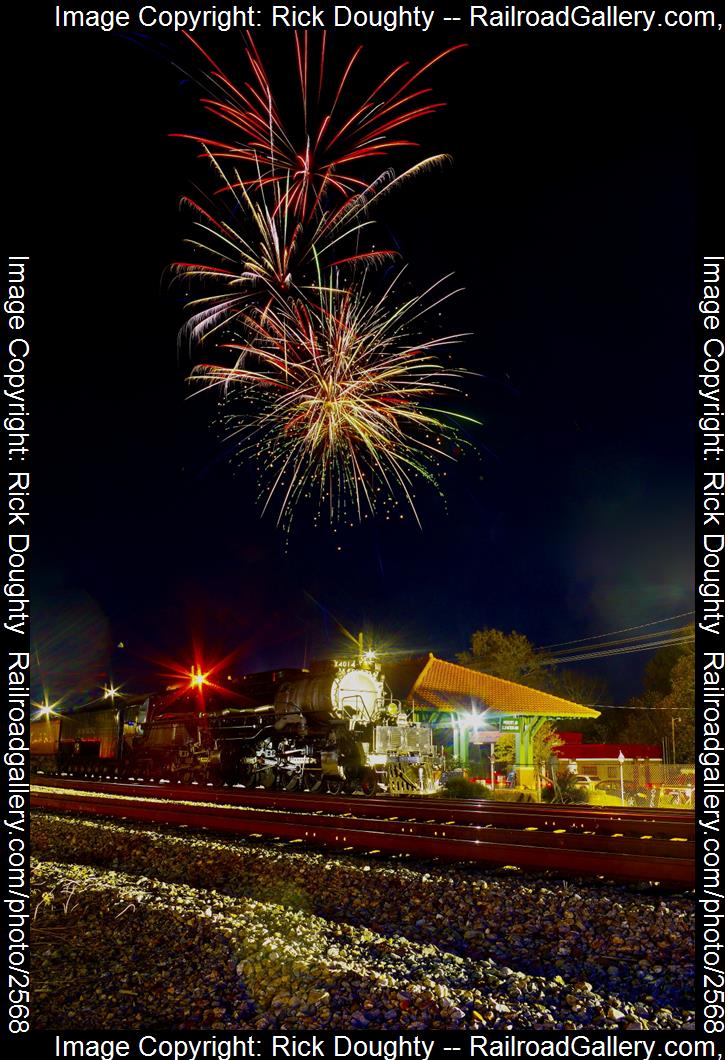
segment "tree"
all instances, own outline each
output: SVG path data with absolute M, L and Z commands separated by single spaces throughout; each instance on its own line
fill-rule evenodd
M 548 690 L 552 675 L 546 670 L 552 663 L 551 659 L 533 646 L 527 637 L 515 631 L 507 634 L 499 630 L 487 628 L 473 633 L 471 637 L 471 650 L 457 654 L 457 659 L 460 664 L 469 668 L 534 688 Z
M 602 679 L 577 670 L 566 669 L 553 672 L 550 692 L 574 703 L 595 708 L 599 705 L 611 702 L 606 682 Z M 603 711 L 598 718 L 588 718 L 560 719 L 556 727 L 563 732 L 572 731 L 581 732 L 585 741 L 593 743 L 606 743 L 616 736 L 621 719 L 615 718 L 617 711 Z
M 606 682 L 600 678 L 594 677 L 586 673 L 569 669 L 551 672 L 551 693 L 578 704 L 593 707 L 607 701 L 608 693 Z
M 551 759 L 555 757 L 555 750 L 563 744 L 554 725 L 550 722 L 545 722 L 539 729 L 534 737 L 533 756 L 533 762 L 537 776 L 548 776 Z
M 494 763 L 498 771 L 504 773 L 508 773 L 512 766 L 515 760 L 515 738 L 513 734 L 505 733 L 499 737 L 494 746 L 493 757 Z
M 689 644 L 689 649 L 680 657 L 672 668 L 670 680 L 670 691 L 660 702 L 660 710 L 667 718 L 670 724 L 670 735 L 673 740 L 673 755 L 676 761 L 687 763 L 694 762 L 695 754 L 695 665 L 694 646 Z
M 661 744 L 664 739 L 671 744 L 674 730 L 676 756 L 679 762 L 693 762 L 695 752 L 695 722 L 694 711 L 695 689 L 695 666 L 694 643 L 689 642 L 678 645 L 670 645 L 658 652 L 649 663 L 645 671 L 645 689 L 643 695 L 630 701 L 631 710 L 622 737 L 625 741 Z
M 678 662 L 685 656 L 690 655 L 694 657 L 694 647 L 692 643 L 669 645 L 659 650 L 650 660 L 645 668 L 644 687 L 646 693 L 657 693 L 662 696 L 668 696 L 671 690 L 672 673 Z M 694 627 L 689 627 L 690 632 L 694 633 Z

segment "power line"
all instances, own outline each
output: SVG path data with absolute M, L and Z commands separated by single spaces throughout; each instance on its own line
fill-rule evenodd
M 609 648 L 603 645 L 602 650 L 578 653 L 567 656 L 558 656 L 551 661 L 557 664 L 631 653 L 650 650 L 677 644 L 691 642 L 695 639 L 693 634 L 672 639 L 659 640 L 644 644 L 625 645 Z
M 564 647 L 571 645 L 584 643 L 614 635 L 665 623 L 681 617 L 687 617 L 695 614 L 694 610 L 670 616 L 666 618 L 621 629 L 566 642 L 560 642 L 548 645 L 542 646 L 542 651 L 549 648 Z
M 622 710 L 630 710 L 650 712 L 651 711 L 685 711 L 690 710 L 694 711 L 694 705 L 691 707 L 681 706 L 669 706 L 665 707 L 659 706 L 642 706 L 620 705 L 584 704 L 598 710 L 607 710 L 611 709 Z
M 634 645 L 637 642 L 646 640 L 650 643 L 652 637 L 671 638 L 678 634 L 689 634 L 685 639 L 694 639 L 694 633 L 690 632 L 691 626 L 683 626 L 659 632 L 660 633 L 649 632 L 638 634 L 625 638 L 614 640 L 598 645 L 591 645 L 591 650 L 593 651 L 622 646 Z M 549 656 L 554 659 L 558 659 L 560 653 L 552 652 Z M 588 646 L 585 646 L 582 651 L 588 650 Z M 667 639 L 660 643 L 669 643 Z

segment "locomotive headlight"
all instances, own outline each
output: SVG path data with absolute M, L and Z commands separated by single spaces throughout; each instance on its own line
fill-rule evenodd
M 331 684 L 330 699 L 334 716 L 348 720 L 366 723 L 373 719 L 377 711 L 382 707 L 383 697 L 383 682 L 380 674 L 369 669 L 355 668 L 339 672 Z

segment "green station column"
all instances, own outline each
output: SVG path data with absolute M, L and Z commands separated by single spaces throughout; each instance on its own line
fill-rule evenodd
M 463 768 L 467 767 L 469 760 L 469 731 L 465 726 L 460 723 L 456 717 L 453 727 L 453 749 L 454 757 L 459 760 Z
M 543 717 L 520 716 L 518 720 L 518 729 L 515 742 L 515 766 L 518 786 L 538 791 L 538 785 L 534 760 L 534 738 L 547 719 Z

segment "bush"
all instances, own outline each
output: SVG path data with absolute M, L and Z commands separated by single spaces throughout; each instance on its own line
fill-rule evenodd
M 495 801 L 506 802 L 535 802 L 536 800 L 534 793 L 529 791 L 525 791 L 521 789 L 497 789 L 492 796 Z
M 586 788 L 575 783 L 575 774 L 568 773 L 561 773 L 557 776 L 553 787 L 547 787 L 542 792 L 542 801 L 548 803 L 583 803 L 588 801 L 588 794 Z
M 447 779 L 443 787 L 442 794 L 446 797 L 464 799 L 479 799 L 491 797 L 491 789 L 484 785 L 470 780 L 462 776 L 452 776 Z

